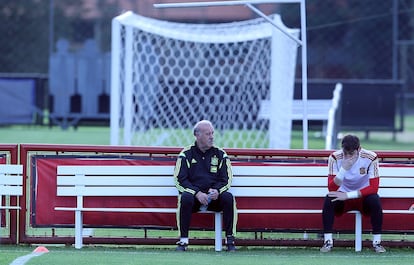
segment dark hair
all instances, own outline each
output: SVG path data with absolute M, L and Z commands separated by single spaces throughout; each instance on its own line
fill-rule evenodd
M 347 135 L 343 137 L 342 142 L 342 146 L 343 150 L 347 152 L 351 152 L 358 149 L 360 146 L 360 141 L 358 137 L 354 135 Z

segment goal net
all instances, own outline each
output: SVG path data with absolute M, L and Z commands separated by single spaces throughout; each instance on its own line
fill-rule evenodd
M 192 130 L 195 123 L 202 119 L 209 119 L 215 127 L 215 145 L 223 147 L 258 148 L 289 148 L 291 135 L 291 115 L 296 64 L 297 44 L 262 18 L 238 22 L 211 24 L 192 24 L 163 21 L 145 17 L 129 12 L 112 19 L 111 115 L 111 144 L 150 146 L 184 146 L 192 143 L 193 139 Z M 260 104 L 265 99 L 272 101 L 270 109 L 271 114 L 269 118 L 264 119 L 259 116 Z M 278 15 L 271 15 L 272 20 L 278 25 L 294 36 L 298 36 L 299 30 L 285 28 Z

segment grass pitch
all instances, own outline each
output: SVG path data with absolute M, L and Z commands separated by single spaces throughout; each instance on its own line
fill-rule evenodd
M 76 129 L 72 127 L 66 129 L 56 126 L 51 127 L 47 126 L 33 125 L 16 125 L 12 126 L 4 126 L 0 127 L 0 143 L 53 144 L 110 145 L 110 128 L 102 126 L 81 126 Z M 407 115 L 404 120 L 404 131 L 395 133 L 389 132 L 370 132 L 367 140 L 364 132 L 341 131 L 341 134 L 354 133 L 360 137 L 362 146 L 367 149 L 374 150 L 393 150 L 406 151 L 414 149 L 413 138 L 414 140 L 414 115 Z M 310 130 L 308 133 L 308 149 L 325 149 L 325 140 L 320 130 L 314 131 Z M 303 137 L 302 128 L 292 131 L 291 149 L 303 149 Z M 218 135 L 216 138 L 217 145 L 225 140 Z M 188 139 L 188 144 L 192 143 L 192 139 Z M 227 137 L 223 134 L 223 138 Z M 242 139 L 249 139 L 247 137 Z
M 25 264 L 30 265 L 41 265 L 48 264 L 61 265 L 88 265 L 92 264 L 107 265 L 119 264 L 126 265 L 138 264 L 143 265 L 158 265 L 162 264 L 175 265 L 191 265 L 195 264 L 204 265 L 218 264 L 249 265 L 255 264 L 266 265 L 290 264 L 301 265 L 330 265 L 334 264 L 343 265 L 357 265 L 388 264 L 399 265 L 412 264 L 414 257 L 414 251 L 411 249 L 390 249 L 386 253 L 378 254 L 369 249 L 365 249 L 361 252 L 356 253 L 351 248 L 336 248 L 330 253 L 320 253 L 318 248 L 296 248 L 292 247 L 286 248 L 275 247 L 257 248 L 240 248 L 236 253 L 216 252 L 212 249 L 198 248 L 182 253 L 174 252 L 173 247 L 165 248 L 135 247 L 108 247 L 96 246 L 94 247 L 86 247 L 80 250 L 76 250 L 71 247 L 48 247 L 49 252 L 37 257 L 33 257 Z M 36 247 L 20 247 L 2 246 L 0 258 L 0 264 L 9 264 L 18 257 L 30 254 Z

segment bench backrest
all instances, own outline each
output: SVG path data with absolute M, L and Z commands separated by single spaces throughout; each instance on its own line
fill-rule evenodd
M 306 106 L 307 104 L 307 118 L 310 120 L 318 120 L 327 121 L 330 117 L 330 112 L 336 113 L 339 106 L 339 102 L 341 98 L 342 84 L 337 83 L 333 92 L 333 97 L 329 99 L 307 99 Z M 292 103 L 292 120 L 302 120 L 304 113 L 304 102 L 300 99 L 295 99 Z M 262 119 L 269 119 L 271 114 L 271 100 L 262 100 L 260 106 L 258 117 Z
M 381 166 L 380 169 L 380 175 L 381 177 L 380 182 L 379 195 L 383 198 L 414 198 L 414 167 L 404 166 L 399 167 Z
M 4 164 L 0 165 L 0 197 L 4 195 L 5 196 L 19 196 L 23 195 L 23 166 L 21 165 L 15 165 Z
M 178 193 L 174 183 L 172 176 L 174 170 L 172 166 L 58 166 L 57 171 L 57 196 L 76 196 L 80 195 L 85 196 L 176 196 Z
M 63 196 L 177 196 L 177 190 L 172 177 L 174 166 L 58 166 L 57 173 L 57 196 Z M 233 181 L 231 191 L 237 197 L 324 197 L 327 192 L 327 165 L 272 165 L 270 166 L 233 166 Z M 412 198 L 414 193 L 414 167 L 381 167 L 381 177 L 379 193 L 382 198 Z

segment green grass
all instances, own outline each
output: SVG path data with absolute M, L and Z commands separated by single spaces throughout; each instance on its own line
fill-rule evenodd
M 110 145 L 110 128 L 101 126 L 81 126 L 76 129 L 70 127 L 64 130 L 60 127 L 56 126 L 51 127 L 36 125 L 16 125 L 14 126 L 4 126 L 0 127 L 0 135 L 1 143 L 18 143 L 73 144 L 106 145 Z M 391 132 L 371 132 L 368 139 L 365 138 L 365 133 L 356 131 L 354 132 L 344 131 L 340 134 L 353 133 L 360 136 L 362 147 L 373 150 L 413 150 L 414 128 L 414 115 L 405 116 L 405 127 L 403 132 L 397 132 L 395 135 Z M 325 149 L 325 140 L 320 130 L 314 131 L 309 129 L 308 136 L 308 149 Z M 291 149 L 303 149 L 303 134 L 300 128 L 292 132 Z M 227 137 L 235 138 L 234 134 L 224 133 L 223 135 L 217 134 L 216 139 L 216 143 L 225 142 Z M 246 132 L 240 132 L 245 136 L 241 138 L 247 141 L 251 138 L 258 138 Z M 154 130 L 153 134 L 162 133 L 162 130 Z
M 1 143 L 30 143 L 43 144 L 41 143 L 50 144 L 79 144 L 102 145 L 110 145 L 110 131 L 109 127 L 91 126 L 82 126 L 75 129 L 72 127 L 64 130 L 57 126 L 52 127 L 36 125 L 16 125 L 14 126 L 4 126 L 0 127 L 0 138 Z
M 196 248 L 183 253 L 179 253 L 175 252 L 172 246 L 159 248 L 149 247 L 109 247 L 105 246 L 85 247 L 80 250 L 76 250 L 71 247 L 64 247 L 48 246 L 49 252 L 39 256 L 31 258 L 27 265 L 45 265 L 43 264 L 64 265 L 87 265 L 91 264 L 108 265 L 118 264 L 127 265 L 131 264 L 150 265 L 158 265 L 162 264 L 175 265 L 180 265 L 195 264 L 202 265 L 221 264 L 244 265 L 260 264 L 261 265 L 293 264 L 298 265 L 330 265 L 334 264 L 343 265 L 353 265 L 392 264 L 397 265 L 412 264 L 414 257 L 414 251 L 411 249 L 389 249 L 386 253 L 378 254 L 369 249 L 365 249 L 357 254 L 352 248 L 336 248 L 330 253 L 320 253 L 318 248 L 274 247 L 241 247 L 236 253 L 216 252 L 211 248 L 210 249 L 202 248 Z M 35 246 L 20 246 L 16 247 L 8 246 L 2 246 L 0 257 L 0 264 L 9 264 L 16 258 L 30 254 L 35 248 Z

